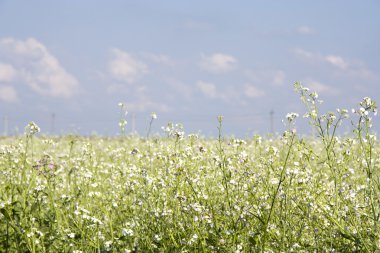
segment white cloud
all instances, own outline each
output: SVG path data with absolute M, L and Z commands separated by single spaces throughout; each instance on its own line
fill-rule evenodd
M 48 50 L 42 43 L 33 38 L 29 38 L 24 41 L 11 38 L 5 38 L 0 40 L 0 54 L 3 58 L 7 59 L 11 68 L 7 67 L 8 71 L 13 67 L 12 81 L 15 77 L 16 72 L 18 78 L 29 86 L 36 92 L 42 95 L 57 97 L 70 97 L 77 93 L 79 88 L 79 84 L 76 78 L 70 74 L 61 66 L 59 62 Z
M 250 98 L 254 98 L 261 97 L 265 95 L 265 92 L 262 90 L 256 87 L 251 84 L 245 84 L 244 87 L 244 92 L 245 96 L 249 97 Z
M 112 77 L 120 81 L 124 81 L 131 84 L 136 82 L 139 80 L 147 73 L 148 69 L 147 65 L 140 61 L 134 58 L 128 53 L 119 49 L 115 48 L 111 50 L 113 57 L 108 66 L 108 70 Z
M 123 83 L 116 82 L 112 82 L 112 83 L 107 84 L 106 90 L 108 94 L 122 94 L 120 93 L 126 94 L 131 91 L 130 87 L 127 86 Z
M 165 104 L 156 102 L 151 100 L 151 99 L 147 97 L 145 98 L 140 98 L 134 101 L 130 102 L 126 102 L 127 109 L 132 112 L 145 112 L 149 110 L 151 111 L 160 112 L 167 112 L 171 111 L 171 108 Z
M 240 86 L 232 85 L 226 85 L 221 91 L 214 83 L 203 81 L 198 81 L 196 84 L 196 88 L 206 97 L 212 99 L 217 99 L 222 101 L 226 103 L 235 104 L 241 104 L 245 102 L 241 99 L 241 91 Z
M 127 108 L 129 110 L 132 112 L 142 112 L 150 110 L 150 111 L 161 112 L 167 112 L 171 110 L 170 107 L 163 103 L 159 102 L 157 102 L 154 100 L 146 93 L 147 89 L 145 86 L 140 86 L 135 89 L 135 91 L 132 97 L 131 96 L 131 100 L 126 102 Z
M 329 95 L 336 95 L 340 93 L 339 90 L 338 90 L 330 85 L 328 85 L 312 79 L 306 79 L 306 83 L 305 86 L 309 88 L 313 91 L 316 91 L 317 93 Z
M 275 72 L 273 76 L 273 81 L 272 81 L 274 85 L 283 85 L 285 83 L 286 75 L 284 71 L 279 70 Z
M 220 53 L 216 53 L 209 56 L 202 55 L 201 58 L 200 67 L 205 70 L 214 73 L 221 73 L 228 72 L 234 70 L 237 66 L 237 59 L 232 56 L 225 54 Z
M 156 100 L 155 97 L 150 96 L 148 91 L 148 87 L 143 85 L 133 86 L 127 86 L 123 83 L 113 83 L 107 87 L 107 93 L 112 94 L 122 94 L 126 99 L 125 103 L 127 106 L 127 110 L 131 112 L 144 112 L 148 111 L 163 112 L 167 112 L 172 109 L 166 104 Z
M 188 100 L 191 100 L 193 95 L 194 91 L 192 87 L 186 83 L 180 80 L 173 78 L 169 77 L 165 77 L 167 78 L 164 78 L 165 83 L 167 83 L 170 87 L 176 91 L 177 91 L 178 95 Z
M 264 70 L 261 69 L 257 70 L 246 70 L 245 72 L 245 76 L 252 82 L 256 84 L 267 85 L 269 84 L 275 86 L 280 86 L 284 84 L 286 80 L 286 74 L 285 72 L 281 70 L 276 70 L 266 69 Z
M 314 29 L 313 29 L 308 26 L 301 26 L 297 28 L 297 32 L 300 34 L 306 35 L 310 35 L 315 34 L 315 33 Z
M 366 80 L 373 79 L 377 78 L 376 74 L 374 73 L 370 70 L 363 66 L 359 66 L 362 64 L 358 64 L 360 65 L 349 69 L 349 71 L 346 71 L 345 76 L 349 76 L 350 77 L 364 79 Z
M 296 55 L 302 58 L 311 59 L 316 59 L 320 57 L 317 57 L 317 55 L 309 51 L 304 50 L 300 48 L 295 48 L 293 51 Z
M 209 23 L 204 22 L 200 21 L 192 20 L 187 20 L 186 22 L 185 20 L 184 27 L 187 29 L 197 31 L 209 31 L 214 27 Z
M 18 101 L 18 98 L 16 90 L 11 86 L 0 86 L 0 101 L 1 101 L 9 103 L 13 103 Z
M 296 48 L 295 50 L 294 48 L 294 53 L 298 56 L 302 58 L 307 59 L 310 61 L 327 63 L 331 65 L 340 69 L 345 69 L 349 67 L 350 63 L 346 60 L 341 57 L 342 56 L 332 55 L 323 55 L 319 53 L 315 53 L 298 48 Z
M 216 87 L 213 83 L 202 81 L 198 81 L 196 84 L 197 88 L 205 95 L 210 98 L 216 98 L 218 95 L 216 88 Z
M 348 60 L 338 55 L 334 55 L 332 54 L 328 55 L 324 55 L 320 53 L 315 53 L 298 48 L 293 50 L 295 55 L 306 60 L 311 63 L 323 63 L 327 64 L 337 70 L 336 74 L 352 78 L 356 78 L 363 79 L 367 80 L 375 78 L 377 76 L 369 69 L 368 69 L 364 63 L 356 60 Z
M 174 60 L 168 56 L 164 54 L 159 54 L 147 53 L 143 53 L 143 55 L 145 58 L 158 64 L 165 65 L 165 66 L 174 67 L 176 64 Z
M 334 55 L 329 55 L 322 58 L 325 62 L 331 63 L 330 64 L 341 69 L 346 69 L 348 65 L 347 61 L 345 61 L 342 57 Z
M 13 80 L 16 76 L 16 71 L 13 67 L 12 65 L 8 64 L 0 63 L 0 82 L 9 82 Z

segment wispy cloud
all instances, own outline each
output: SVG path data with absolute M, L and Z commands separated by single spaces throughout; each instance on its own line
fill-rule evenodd
M 324 61 L 330 63 L 332 65 L 341 69 L 346 69 L 348 66 L 349 65 L 347 61 L 342 58 L 342 57 L 334 55 L 327 55 L 322 58 Z
M 148 71 L 148 66 L 144 63 L 134 58 L 128 53 L 119 49 L 115 48 L 111 50 L 112 55 L 112 59 L 110 61 L 108 65 L 108 69 L 111 77 L 117 80 L 126 82 L 131 84 L 136 82 L 142 78 Z
M 17 91 L 13 88 L 15 87 L 9 86 L 0 86 L 0 101 L 1 101 L 9 103 L 13 103 L 18 101 L 19 99 L 17 93 Z
M 111 50 L 111 58 L 108 64 L 108 71 L 106 75 L 112 79 L 111 84 L 107 84 L 107 92 L 111 94 L 119 94 L 126 98 L 125 104 L 127 105 L 127 109 L 132 112 L 145 112 L 149 110 L 159 112 L 167 112 L 172 109 L 164 102 L 161 102 L 160 97 L 152 95 L 152 82 L 147 79 L 141 84 L 141 80 L 149 74 L 151 77 L 155 72 L 153 66 L 151 70 L 146 62 L 155 63 L 165 66 L 174 66 L 174 61 L 169 56 L 162 54 L 142 53 L 132 56 L 132 53 L 124 51 L 120 49 L 115 48 Z
M 320 56 L 317 56 L 316 54 L 306 50 L 299 48 L 295 48 L 293 51 L 296 56 L 307 59 L 311 59 L 310 60 L 318 58 L 318 60 Z
M 302 49 L 296 47 L 293 51 L 296 56 L 306 60 L 311 63 L 323 63 L 328 65 L 334 67 L 334 69 L 339 70 L 338 74 L 341 74 L 347 76 L 364 79 L 370 79 L 375 77 L 375 74 L 371 70 L 366 67 L 364 63 L 356 60 L 348 60 L 341 56 L 337 55 L 330 54 L 328 55 L 324 55 L 320 53 L 316 53 Z
M 216 85 L 212 82 L 204 81 L 199 81 L 197 82 L 196 83 L 196 87 L 199 92 L 203 94 L 206 98 L 211 99 L 222 101 L 222 102 L 235 105 L 238 104 L 244 104 L 245 100 L 244 102 L 242 98 L 243 93 L 242 92 L 241 85 L 224 85 L 220 87 Z
M 11 38 L 5 38 L 0 40 L 0 56 L 6 60 L 6 67 L 3 66 L 3 70 L 8 71 L 8 79 L 19 79 L 23 81 L 19 83 L 26 83 L 32 90 L 41 95 L 56 97 L 71 97 L 77 93 L 79 89 L 79 83 L 76 78 L 65 70 L 55 56 L 54 57 L 43 44 L 34 38 L 29 38 L 24 41 Z
M 316 91 L 317 93 L 329 95 L 336 95 L 340 93 L 340 91 L 334 87 L 318 81 L 314 80 L 310 78 L 307 78 L 306 81 L 306 86 L 312 90 L 312 91 Z
M 337 55 L 323 55 L 320 53 L 316 53 L 305 50 L 299 48 L 295 48 L 294 51 L 295 55 L 307 60 L 317 62 L 321 62 L 330 64 L 332 66 L 342 69 L 346 69 L 349 65 L 348 61 Z
M 0 63 L 0 82 L 9 82 L 13 81 L 16 76 L 16 71 L 12 65 L 8 64 L 6 64 Z
M 273 76 L 273 81 L 271 82 L 275 85 L 282 85 L 284 84 L 286 79 L 286 75 L 284 71 L 279 70 L 275 72 Z
M 261 97 L 265 95 L 265 92 L 262 90 L 251 84 L 248 84 L 248 83 L 244 85 L 244 95 L 250 98 L 254 98 Z
M 286 73 L 282 70 L 264 69 L 260 69 L 256 70 L 246 70 L 244 74 L 250 81 L 256 84 L 265 85 L 281 86 L 282 85 L 286 82 Z
M 192 20 L 186 20 L 184 23 L 184 27 L 189 30 L 200 31 L 208 31 L 212 29 L 213 27 L 214 26 L 209 23 L 200 21 Z
M 238 61 L 236 58 L 230 55 L 220 53 L 216 53 L 208 56 L 204 55 L 201 55 L 201 61 L 199 65 L 200 65 L 201 69 L 214 73 L 222 73 L 231 71 L 235 69 L 236 69 Z
M 216 98 L 218 95 L 217 90 L 215 84 L 211 83 L 212 82 L 198 81 L 196 84 L 197 88 L 201 91 L 201 93 L 210 98 Z
M 131 111 L 132 112 L 144 112 L 150 110 L 150 111 L 163 112 L 167 112 L 171 110 L 169 106 L 168 107 L 165 103 L 159 102 L 158 102 L 150 97 L 147 93 L 147 87 L 143 86 L 138 86 L 134 91 L 133 96 L 129 96 L 130 100 L 126 101 L 127 109 Z
M 127 108 L 129 110 L 132 112 L 145 112 L 151 110 L 149 111 L 162 112 L 170 112 L 171 108 L 167 105 L 163 103 L 152 101 L 149 97 L 143 98 L 143 97 L 135 100 L 126 102 Z
M 181 97 L 182 97 L 188 100 L 191 100 L 193 97 L 194 90 L 192 86 L 178 79 L 169 77 L 165 77 L 167 78 L 164 78 L 165 83 L 167 83 L 171 89 L 175 90 L 180 98 Z
M 297 31 L 297 33 L 304 35 L 311 35 L 315 34 L 315 30 L 308 26 L 304 25 L 300 26 L 299 26 L 296 31 Z
M 162 54 L 146 53 L 142 53 L 143 57 L 150 61 L 151 61 L 158 64 L 170 67 L 174 67 L 176 64 L 174 60 L 170 57 L 168 55 Z

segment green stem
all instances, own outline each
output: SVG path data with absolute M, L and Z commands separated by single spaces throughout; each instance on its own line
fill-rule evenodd
M 289 147 L 283 166 L 280 176 L 280 179 L 278 183 L 275 191 L 272 198 L 271 203 L 271 204 L 268 216 L 264 226 L 264 232 L 262 246 L 261 251 L 264 251 L 265 249 L 267 237 L 269 223 L 274 209 L 274 207 L 277 197 L 279 191 L 281 186 L 285 179 L 286 168 L 287 166 L 288 160 L 290 156 L 291 151 L 295 137 L 295 134 L 292 133 L 291 141 Z

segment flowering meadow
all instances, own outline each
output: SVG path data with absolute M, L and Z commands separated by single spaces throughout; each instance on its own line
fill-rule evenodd
M 295 87 L 307 109 L 306 117 L 317 134 L 316 138 L 300 136 L 295 132 L 298 113 L 288 113 L 285 120 L 289 129 L 279 136 L 263 137 L 256 135 L 251 138 L 241 139 L 223 136 L 223 117 L 218 117 L 216 124 L 219 130 L 219 137 L 210 139 L 193 134 L 186 134 L 180 124 L 169 124 L 164 128 L 165 136 L 123 136 L 110 138 L 73 136 L 49 137 L 38 135 L 39 128 L 33 121 L 27 126 L 24 136 L 0 138 L 0 252 L 380 252 L 380 145 L 371 129 L 371 117 L 377 113 L 376 103 L 366 96 L 353 111 L 342 109 L 324 114 L 320 114 L 318 95 L 296 82 Z M 344 136 L 337 135 L 340 124 L 352 124 L 353 132 Z M 122 118 L 120 126 L 125 131 L 126 121 Z M 149 129 L 157 115 L 152 113 Z

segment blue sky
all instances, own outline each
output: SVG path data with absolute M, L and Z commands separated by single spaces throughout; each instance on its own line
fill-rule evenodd
M 125 103 L 128 111 L 127 133 L 134 129 L 144 136 L 148 127 L 151 111 L 157 112 L 158 120 L 153 125 L 153 131 L 157 132 L 169 121 L 183 123 L 186 133 L 199 131 L 207 135 L 216 133 L 217 115 L 224 115 L 225 133 L 246 136 L 270 131 L 270 111 L 274 110 L 274 128 L 278 133 L 285 129 L 281 121 L 288 112 L 304 113 L 305 109 L 293 90 L 293 82 L 299 80 L 305 86 L 317 91 L 324 101 L 322 111 L 356 107 L 363 97 L 370 96 L 380 104 L 380 2 L 375 0 L 355 1 L 351 0 L 323 1 L 151 1 L 96 1 L 0 0 L 0 114 L 3 120 L 0 129 L 9 133 L 22 132 L 27 122 L 34 120 L 45 133 L 65 134 L 70 133 L 90 134 L 95 133 L 113 135 L 118 134 L 119 102 Z M 300 119 L 298 123 L 300 131 L 308 132 L 304 119 Z M 380 121 L 375 118 L 375 130 L 380 129 Z

